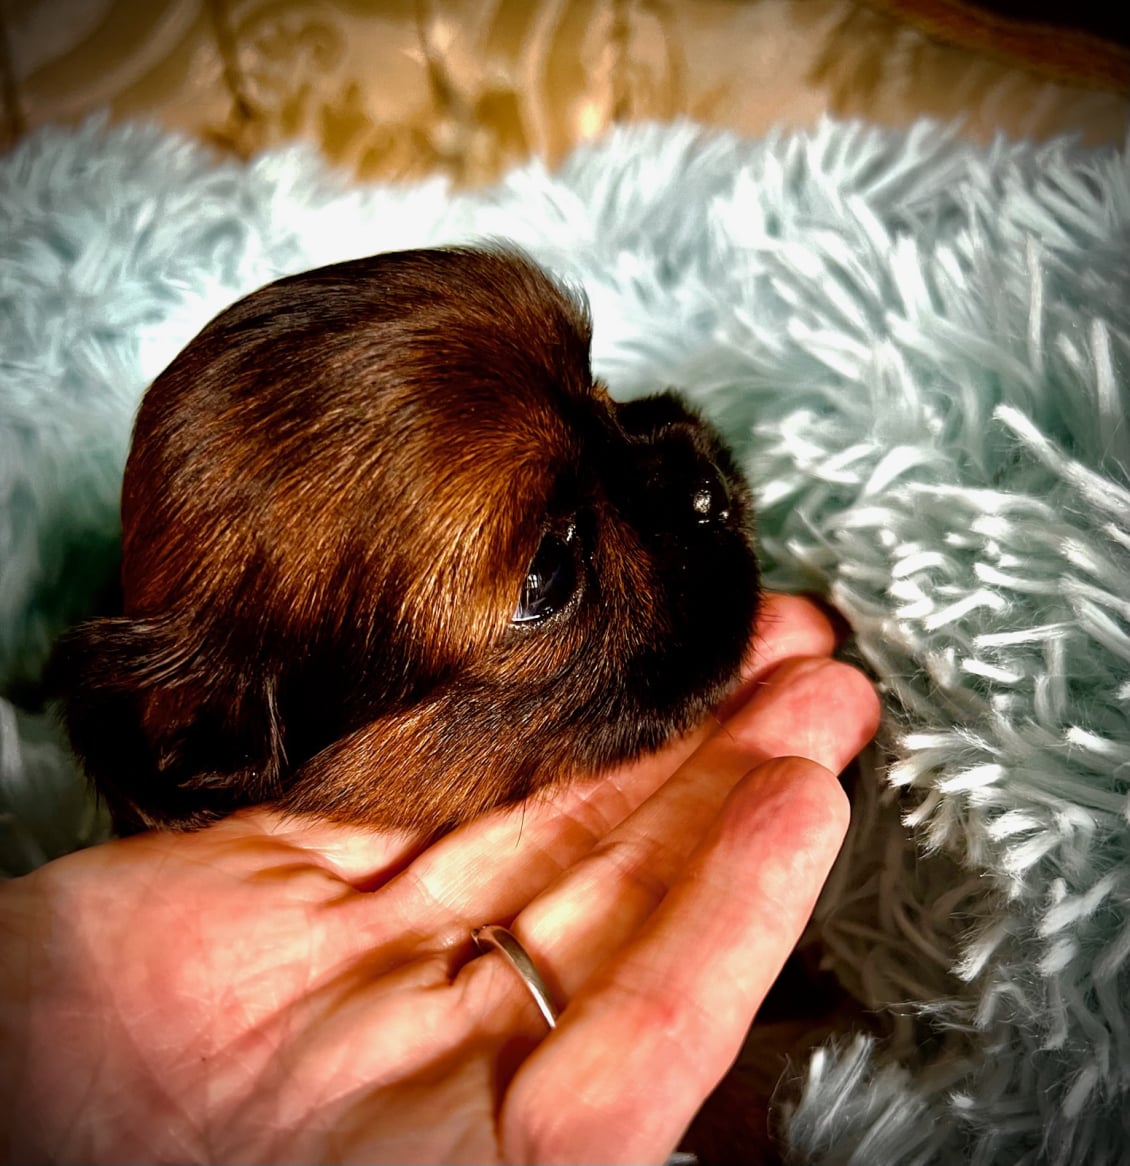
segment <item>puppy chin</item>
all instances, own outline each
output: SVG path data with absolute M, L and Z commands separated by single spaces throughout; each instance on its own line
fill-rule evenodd
M 617 405 L 590 375 L 588 308 L 517 252 L 497 248 L 386 253 L 270 284 L 216 317 L 149 389 L 139 413 L 123 491 L 123 615 L 81 625 L 60 642 L 51 676 L 65 696 L 71 739 L 123 831 L 152 826 L 193 827 L 244 805 L 270 801 L 286 810 L 433 833 L 564 780 L 592 775 L 657 748 L 702 719 L 735 681 L 756 618 L 759 586 L 749 491 L 717 432 L 671 393 Z

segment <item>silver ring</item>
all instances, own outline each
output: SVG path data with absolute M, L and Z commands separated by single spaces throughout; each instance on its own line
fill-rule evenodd
M 517 973 L 536 1003 L 550 1030 L 555 1028 L 559 1014 L 547 987 L 531 958 L 516 937 L 504 927 L 497 925 L 485 925 L 473 930 L 471 934 L 473 941 L 480 952 L 485 953 L 491 950 L 498 950 Z

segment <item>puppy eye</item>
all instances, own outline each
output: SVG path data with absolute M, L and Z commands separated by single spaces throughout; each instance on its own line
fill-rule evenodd
M 573 546 L 576 536 L 575 528 L 571 524 L 564 533 L 547 532 L 529 566 L 512 620 L 516 624 L 539 622 L 565 607 L 574 593 L 577 580 L 577 565 Z

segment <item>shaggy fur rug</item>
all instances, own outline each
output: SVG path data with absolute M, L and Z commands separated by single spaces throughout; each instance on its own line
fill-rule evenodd
M 245 165 L 218 161 L 198 146 L 147 127 L 40 132 L 0 162 L 0 793 L 5 867 L 15 873 L 98 836 L 101 828 L 36 689 L 53 636 L 92 605 L 115 572 L 118 483 L 135 405 L 146 384 L 210 316 L 238 296 L 281 274 L 378 249 L 507 236 L 586 288 L 595 311 L 595 366 L 620 395 L 681 385 L 724 425 L 755 483 L 770 583 L 825 593 L 851 624 L 855 652 L 881 685 L 886 713 L 882 739 L 857 780 L 853 830 L 813 923 L 825 962 L 864 1007 L 888 1022 L 883 1040 L 848 1033 L 801 1065 L 786 1132 L 801 1163 L 1115 1163 L 1130 1158 L 1130 170 L 1126 150 L 1086 151 L 1066 141 L 976 147 L 936 124 L 892 132 L 839 123 L 752 143 L 683 126 L 627 130 L 575 154 L 556 175 L 532 163 L 486 194 L 452 194 L 440 182 L 407 188 L 351 186 L 302 149 L 276 152 Z

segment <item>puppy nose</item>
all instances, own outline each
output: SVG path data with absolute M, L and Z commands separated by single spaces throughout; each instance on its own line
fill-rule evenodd
M 730 515 L 730 494 L 725 482 L 715 467 L 709 466 L 704 469 L 703 475 L 695 485 L 691 497 L 691 508 L 696 522 L 700 524 L 711 524 L 726 522 Z

